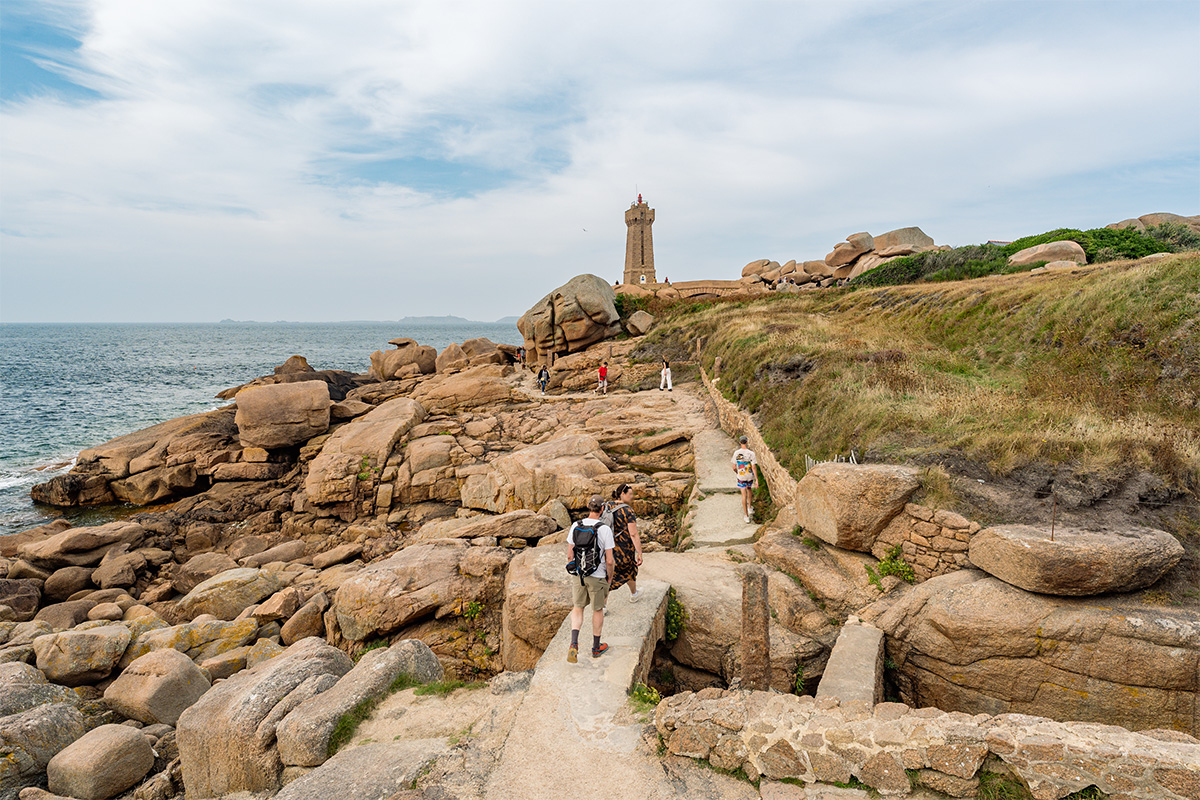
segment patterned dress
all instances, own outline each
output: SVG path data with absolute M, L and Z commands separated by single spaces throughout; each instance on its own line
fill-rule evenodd
M 636 552 L 632 538 L 628 530 L 629 524 L 636 521 L 636 516 L 631 508 L 625 506 L 616 509 L 614 513 L 614 577 L 609 591 L 614 591 L 628 582 L 636 579 L 638 571 L 636 559 Z

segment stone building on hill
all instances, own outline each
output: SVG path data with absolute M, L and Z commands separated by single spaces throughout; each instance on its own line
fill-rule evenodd
M 651 228 L 655 217 L 655 211 L 648 206 L 639 193 L 637 201 L 624 213 L 627 227 L 627 243 L 623 283 L 628 285 L 649 284 L 657 283 L 655 271 Z

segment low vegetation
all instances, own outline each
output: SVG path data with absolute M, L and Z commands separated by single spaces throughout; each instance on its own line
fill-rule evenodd
M 781 462 L 798 478 L 803 475 L 805 454 L 820 459 L 854 450 L 872 459 L 923 465 L 967 461 L 1000 478 L 1033 464 L 1068 465 L 1093 474 L 1123 474 L 1142 469 L 1160 477 L 1168 495 L 1192 495 L 1200 485 L 1200 297 L 1196 292 L 1200 255 L 1187 254 L 1152 262 L 1120 262 L 1082 276 L 993 276 L 974 281 L 775 296 L 753 301 L 692 304 L 662 319 L 650 341 L 705 339 L 702 362 L 711 376 L 716 357 L 723 361 L 718 389 L 757 416 L 763 436 Z M 786 381 L 762 380 L 763 368 L 800 358 L 808 365 Z M 953 493 L 953 480 L 927 472 L 925 486 L 945 498 Z
M 402 674 L 396 678 L 385 693 L 362 701 L 349 711 L 342 715 L 336 724 L 328 744 L 327 754 L 331 757 L 343 746 L 350 741 L 361 723 L 367 719 L 375 708 L 387 697 L 399 691 L 421 685 L 409 676 Z
M 671 642 L 675 641 L 684 629 L 686 622 L 686 612 L 677 597 L 673 586 L 668 591 L 668 603 L 665 627 L 665 634 L 667 641 Z
M 931 282 L 950 281 L 1027 271 L 1045 262 L 1016 266 L 1008 265 L 1009 257 L 1024 249 L 1057 241 L 1075 241 L 1083 248 L 1089 263 L 1101 263 L 1124 259 L 1135 259 L 1159 252 L 1182 252 L 1200 248 L 1200 236 L 1182 225 L 1167 223 L 1142 232 L 1131 228 L 1123 229 L 1102 228 L 1083 231 L 1075 229 L 1061 229 L 1019 239 L 1007 245 L 989 244 L 973 245 L 938 251 L 932 251 L 894 259 L 855 278 L 851 285 L 861 287 L 897 285 L 922 281 Z

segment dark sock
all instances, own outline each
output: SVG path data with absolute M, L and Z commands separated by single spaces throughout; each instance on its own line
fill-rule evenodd
M 571 642 L 571 646 L 578 648 L 578 643 L 580 632 L 578 629 L 573 629 L 572 632 Z
M 600 641 L 601 637 L 597 635 L 593 635 L 593 649 L 598 649 L 600 645 Z

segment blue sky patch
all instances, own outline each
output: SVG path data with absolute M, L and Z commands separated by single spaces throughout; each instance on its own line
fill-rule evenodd
M 0 99 L 8 103 L 43 95 L 53 95 L 73 99 L 96 99 L 101 96 L 92 89 L 80 85 L 67 78 L 64 70 L 57 69 L 82 43 L 61 28 L 38 17 L 34 4 L 14 3 L 0 17 Z

